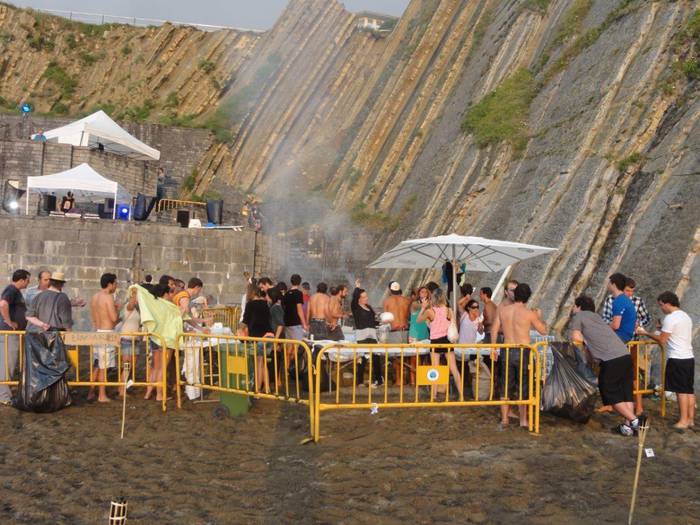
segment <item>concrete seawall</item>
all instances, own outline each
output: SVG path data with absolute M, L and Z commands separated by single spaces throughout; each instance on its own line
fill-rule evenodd
M 252 271 L 254 240 L 254 233 L 249 231 L 237 232 L 226 230 L 194 230 L 150 223 L 127 222 L 43 217 L 22 217 L 0 216 L 0 272 L 3 282 L 8 282 L 13 270 L 23 268 L 31 272 L 34 286 L 38 270 L 45 269 L 65 272 L 68 283 L 66 287 L 71 297 L 79 296 L 87 300 L 99 289 L 99 279 L 103 272 L 114 272 L 118 276 L 122 296 L 128 282 L 141 280 L 145 274 L 152 274 L 156 280 L 163 272 L 185 280 L 193 276 L 199 276 L 205 283 L 205 294 L 212 295 L 221 303 L 239 302 L 245 286 L 243 271 Z M 79 328 L 89 327 L 89 313 L 86 307 L 75 311 Z

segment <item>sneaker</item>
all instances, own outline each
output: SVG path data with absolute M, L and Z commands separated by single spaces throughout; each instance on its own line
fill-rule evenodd
M 635 419 L 631 421 L 629 426 L 633 431 L 636 435 L 639 431 L 640 427 L 642 427 L 645 425 L 647 418 L 645 415 L 640 415 Z
M 613 428 L 613 432 L 627 437 L 635 435 L 633 429 L 629 426 L 625 424 L 621 424 L 616 427 Z

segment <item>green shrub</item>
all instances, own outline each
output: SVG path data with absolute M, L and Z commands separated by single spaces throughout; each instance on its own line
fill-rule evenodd
M 690 80 L 695 80 L 700 78 L 700 66 L 696 58 L 690 58 L 682 62 L 681 68 L 686 77 Z
M 123 56 L 127 56 L 131 54 L 132 50 L 132 48 L 127 44 L 126 44 L 121 48 L 121 52 Z
M 616 164 L 616 167 L 619 172 L 622 173 L 626 172 L 629 167 L 633 165 L 637 164 L 646 160 L 645 156 L 638 152 L 635 152 L 624 158 L 619 160 Z
M 156 107 L 155 103 L 151 100 L 147 100 L 140 106 L 131 106 L 126 109 L 122 117 L 127 120 L 131 120 L 139 122 L 145 121 L 150 115 L 151 110 Z
M 188 193 L 192 191 L 195 187 L 198 175 L 196 167 L 183 181 L 182 186 L 182 190 L 184 193 Z
M 382 211 L 369 211 L 365 203 L 359 202 L 352 208 L 350 216 L 352 221 L 358 224 L 373 230 L 379 230 L 383 232 L 388 232 L 395 231 L 400 225 L 400 219 L 392 216 Z
M 534 11 L 539 13 L 544 14 L 549 6 L 550 0 L 524 0 L 524 1 L 521 7 L 528 10 Z
M 79 58 L 82 64 L 86 66 L 90 66 L 95 64 L 98 60 L 98 57 L 86 51 L 83 51 L 79 53 Z
M 168 94 L 165 100 L 163 107 L 165 109 L 173 108 L 177 108 L 179 105 L 179 99 L 176 92 L 173 91 Z
M 573 36 L 581 32 L 584 20 L 593 5 L 593 0 L 574 0 L 571 6 L 567 9 L 557 30 L 554 42 L 556 45 L 560 45 Z
M 72 50 L 76 48 L 78 44 L 74 34 L 70 33 L 72 34 L 68 34 L 65 38 L 65 41 L 68 47 L 68 48 Z
M 44 72 L 43 77 L 52 82 L 59 87 L 62 95 L 67 98 L 73 95 L 78 84 L 78 81 L 72 77 L 55 61 L 51 61 Z
M 49 40 L 39 33 L 34 35 L 28 35 L 28 45 L 33 49 L 37 51 L 47 50 L 48 51 L 52 51 L 55 46 L 53 41 Z
M 61 102 L 58 102 L 53 105 L 51 112 L 55 114 L 60 115 L 67 115 L 69 112 L 69 107 Z
M 210 61 L 206 60 L 201 60 L 199 63 L 199 68 L 203 70 L 205 73 L 209 73 L 215 70 L 216 66 L 216 64 Z
M 516 152 L 521 152 L 528 143 L 528 125 L 529 107 L 537 92 L 537 85 L 531 72 L 525 69 L 521 69 L 507 78 L 492 92 L 486 95 L 482 100 L 470 107 L 462 124 L 462 132 L 473 134 L 475 140 L 479 147 L 495 144 L 505 141 L 512 145 Z

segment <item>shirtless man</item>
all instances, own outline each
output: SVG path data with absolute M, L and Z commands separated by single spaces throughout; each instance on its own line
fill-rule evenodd
M 335 341 L 339 341 L 344 339 L 344 335 L 341 327 L 343 319 L 348 317 L 349 313 L 344 311 L 343 306 L 343 301 L 349 292 L 345 285 L 340 285 L 331 289 L 328 309 L 326 315 L 326 319 L 328 327 L 328 338 Z
M 543 336 L 547 333 L 546 326 L 541 317 L 541 311 L 537 309 L 529 309 L 526 304 L 531 295 L 530 287 L 524 283 L 519 283 L 513 291 L 513 303 L 507 305 L 499 304 L 498 313 L 492 325 L 492 332 L 497 333 L 501 328 L 504 335 L 504 343 L 518 345 L 530 345 L 530 331 L 532 327 Z M 523 368 L 520 368 L 520 348 L 505 348 L 500 350 L 501 390 L 502 399 L 525 399 L 529 396 L 528 387 L 527 371 L 529 355 L 528 350 L 524 350 L 522 358 Z M 520 427 L 528 427 L 527 412 L 527 406 L 519 405 Z M 501 405 L 501 425 L 507 427 L 510 409 L 509 405 Z M 493 358 L 499 360 L 499 356 L 494 352 Z M 504 381 L 507 370 L 508 384 Z
M 481 287 L 479 295 L 484 306 L 483 309 L 483 323 L 485 335 L 483 342 L 484 344 L 488 344 L 492 342 L 491 333 L 491 328 L 497 314 L 497 306 L 492 299 L 492 289 L 489 287 Z
M 317 292 L 311 296 L 308 305 L 309 330 L 314 339 L 320 340 L 324 340 L 328 339 L 328 331 L 327 316 L 329 308 L 330 298 L 327 293 L 328 287 L 326 283 L 320 282 L 317 286 Z
M 90 304 L 92 323 L 97 332 L 112 332 L 118 321 L 118 309 L 114 297 L 117 287 L 117 275 L 110 273 L 104 273 L 100 280 L 101 290 L 92 297 Z M 93 352 L 93 360 L 96 364 L 90 381 L 97 382 L 106 382 L 106 369 L 116 367 L 116 354 L 114 346 L 106 345 L 95 345 Z M 106 403 L 110 401 L 107 395 L 105 385 L 99 386 L 98 402 Z M 92 401 L 95 397 L 95 388 L 91 386 L 87 399 Z
M 402 295 L 401 285 L 397 281 L 392 281 L 389 286 L 390 295 L 385 300 L 383 306 L 384 312 L 389 312 L 393 314 L 394 318 L 390 325 L 391 330 L 387 338 L 387 344 L 404 344 L 408 343 L 408 332 L 410 317 L 411 303 L 411 299 Z M 401 359 L 396 357 L 393 361 L 394 373 L 394 386 L 398 386 L 401 375 Z

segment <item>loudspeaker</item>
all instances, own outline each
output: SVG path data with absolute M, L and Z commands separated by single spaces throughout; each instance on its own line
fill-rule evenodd
M 105 219 L 113 219 L 114 203 L 114 198 L 105 198 L 104 203 L 98 203 L 98 214 L 100 218 Z
M 207 202 L 207 220 L 209 223 L 213 223 L 217 225 L 221 225 L 223 221 L 222 219 L 223 215 L 223 200 L 211 200 Z
M 43 194 L 43 209 L 47 212 L 56 211 L 57 201 L 57 197 L 52 194 Z
M 147 201 L 145 196 L 139 193 L 136 198 L 136 200 L 133 211 L 132 218 L 137 221 L 144 221 L 148 218 L 150 211 L 148 208 Z
M 181 227 L 186 228 L 189 226 L 190 214 L 189 210 L 177 210 L 177 221 Z

